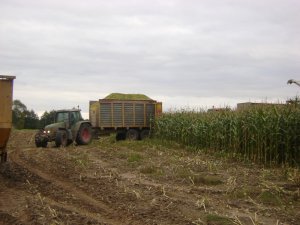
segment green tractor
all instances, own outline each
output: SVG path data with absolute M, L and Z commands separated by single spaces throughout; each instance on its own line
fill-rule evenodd
M 69 110 L 62 110 L 56 111 L 55 118 L 55 123 L 48 125 L 43 129 L 38 132 L 35 136 L 35 141 L 36 147 L 42 147 L 46 148 L 49 142 L 55 141 L 55 145 L 58 147 L 64 147 L 74 142 L 75 142 L 79 145 L 86 145 L 90 143 L 92 139 L 92 127 L 90 122 L 82 118 L 81 114 L 79 109 L 73 109 Z

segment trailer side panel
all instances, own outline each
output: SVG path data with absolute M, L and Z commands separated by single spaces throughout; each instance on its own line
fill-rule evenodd
M 13 81 L 16 77 L 8 76 L 4 76 L 0 75 L 0 148 L 1 162 L 6 161 L 6 145 L 9 138 L 12 124 L 12 103 L 13 85 Z
M 93 127 L 97 127 L 102 130 L 107 129 L 118 129 L 123 128 L 127 129 L 132 128 L 150 128 L 150 122 L 154 119 L 157 114 L 157 104 L 162 104 L 155 101 L 145 101 L 123 100 L 113 100 L 101 99 L 97 102 L 93 102 L 93 104 L 90 104 L 90 120 L 93 126 Z

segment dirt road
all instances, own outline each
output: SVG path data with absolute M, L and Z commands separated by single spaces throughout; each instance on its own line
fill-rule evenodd
M 113 137 L 107 137 L 96 140 L 87 146 L 78 146 L 72 145 L 65 148 L 56 148 L 49 146 L 45 149 L 35 147 L 33 138 L 35 131 L 13 131 L 8 147 L 9 162 L 1 166 L 0 180 L 0 224 L 158 224 L 295 224 L 299 224 L 300 216 L 299 170 L 291 168 L 266 169 L 258 165 L 241 163 L 237 160 L 230 160 L 223 156 L 196 153 L 175 144 L 165 143 L 155 140 L 132 142 L 123 141 L 115 142 Z

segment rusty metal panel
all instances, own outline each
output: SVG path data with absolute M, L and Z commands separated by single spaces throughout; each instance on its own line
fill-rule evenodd
M 141 127 L 145 126 L 144 121 L 144 104 L 137 103 L 136 105 L 135 103 L 135 125 L 139 127 Z
M 122 115 L 123 117 L 122 112 L 122 103 L 113 103 L 113 127 L 122 127 L 123 120 Z
M 134 125 L 134 120 L 133 103 L 124 103 L 124 125 L 125 127 L 129 127 Z
M 132 128 L 134 127 L 139 128 L 146 127 L 150 127 L 150 123 L 152 119 L 154 119 L 157 113 L 156 110 L 157 110 L 156 105 L 157 102 L 152 100 L 151 101 L 133 100 L 117 100 L 99 99 L 99 109 L 98 107 L 99 114 L 99 122 L 96 127 L 99 127 L 103 129 L 108 128 Z M 92 122 L 93 126 L 94 126 L 93 120 Z M 161 110 L 161 106 L 159 110 L 157 111 Z
M 0 152 L 1 150 L 1 149 L 5 148 L 5 147 L 10 135 L 11 128 L 1 128 L 0 126 Z
M 155 115 L 155 104 L 147 104 L 146 107 L 146 122 L 147 126 L 150 126 L 150 122 L 154 119 Z
M 99 102 L 95 101 L 90 101 L 89 116 L 90 121 L 93 127 L 98 127 L 99 125 L 99 109 L 100 105 Z
M 100 109 L 99 126 L 102 127 L 112 127 L 112 105 L 109 101 L 109 103 L 100 103 Z
M 10 132 L 12 124 L 12 106 L 13 80 L 16 78 L 13 76 L 8 76 L 0 75 L 0 146 L 1 162 L 6 161 L 6 150 L 5 148 L 10 135 Z
M 160 116 L 162 113 L 162 102 L 157 102 L 155 105 L 155 117 Z
M 8 76 L 0 76 L 0 122 L 0 127 L 6 128 L 10 128 L 11 127 L 12 117 L 12 98 L 13 80 L 11 79 L 7 79 Z

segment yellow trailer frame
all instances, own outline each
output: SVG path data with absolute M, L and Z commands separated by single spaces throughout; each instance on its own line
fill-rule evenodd
M 9 138 L 12 125 L 12 105 L 13 97 L 12 99 L 13 91 L 13 81 L 16 77 L 14 76 L 0 75 L 0 148 L 1 162 L 3 162 L 7 161 L 7 157 L 6 146 Z

